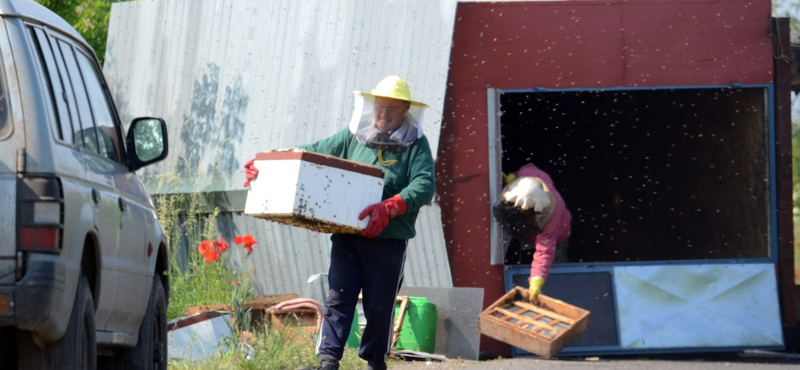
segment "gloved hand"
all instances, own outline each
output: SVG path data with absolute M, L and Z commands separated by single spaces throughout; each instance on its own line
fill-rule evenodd
M 503 186 L 504 186 L 510 183 L 516 179 L 516 175 L 513 174 L 515 173 L 509 173 L 507 176 L 505 173 L 501 173 L 503 180 Z
M 244 184 L 245 187 L 249 187 L 250 183 L 250 181 L 254 180 L 258 175 L 259 171 L 254 165 L 255 158 L 250 160 L 244 166 L 244 167 L 246 171 L 246 177 L 247 181 Z
M 544 284 L 544 279 L 539 276 L 532 276 L 529 282 L 529 293 L 530 291 L 529 300 L 530 302 L 534 302 L 537 296 L 541 293 L 541 289 Z
M 541 212 L 553 203 L 549 190 L 541 179 L 534 177 L 522 177 L 515 180 L 504 188 L 503 192 L 503 196 L 505 200 L 524 210 L 532 209 L 536 212 Z
M 398 194 L 379 203 L 377 203 L 369 206 L 362 211 L 359 216 L 359 220 L 363 220 L 366 216 L 370 216 L 369 222 L 366 228 L 362 231 L 361 235 L 368 238 L 376 238 L 388 224 L 390 219 L 404 213 L 408 207 L 405 202 Z

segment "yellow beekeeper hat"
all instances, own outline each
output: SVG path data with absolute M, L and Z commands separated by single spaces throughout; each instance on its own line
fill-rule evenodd
M 391 75 L 382 79 L 370 93 L 360 93 L 364 96 L 372 98 L 379 97 L 386 97 L 410 102 L 413 105 L 428 107 L 426 104 L 412 100 L 410 90 L 408 84 L 401 78 L 397 76 Z

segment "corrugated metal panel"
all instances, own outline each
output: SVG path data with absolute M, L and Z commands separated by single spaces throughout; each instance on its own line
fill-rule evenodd
M 447 255 L 443 231 L 441 225 L 441 210 L 437 202 L 430 206 L 426 206 L 421 209 L 416 224 L 417 233 L 416 237 L 410 240 L 408 246 L 404 285 L 409 286 L 428 287 L 453 287 L 451 272 Z
M 312 275 L 328 272 L 330 255 L 330 235 L 287 226 L 244 215 L 237 212 L 228 212 L 219 214 L 217 221 L 217 229 L 226 240 L 231 241 L 238 235 L 252 234 L 258 243 L 254 248 L 254 253 L 246 259 L 242 248 L 236 246 L 229 250 L 231 262 L 239 268 L 248 268 L 255 276 L 254 282 L 257 294 L 273 295 L 293 292 L 305 297 L 322 298 L 322 289 L 327 290 L 327 278 L 309 285 L 308 280 Z M 409 242 L 404 279 L 404 286 L 438 287 L 453 287 L 441 230 L 437 233 L 427 233 L 419 235 Z M 440 220 L 440 212 L 437 206 L 426 206 L 421 210 L 418 225 L 422 223 L 431 223 Z
M 241 166 L 259 151 L 296 146 L 322 139 L 345 127 L 351 116 L 353 105 L 352 90 L 368 90 L 389 73 L 402 76 L 410 85 L 413 99 L 429 104 L 423 127 L 435 155 L 437 150 L 456 4 L 456 0 L 417 0 L 403 1 L 343 0 L 265 1 L 182 0 L 115 3 L 112 7 L 104 71 L 121 116 L 126 123 L 138 116 L 163 116 L 169 128 L 170 158 L 139 173 L 152 193 L 227 192 L 243 188 L 244 177 Z M 307 285 L 308 276 L 328 271 L 330 241 L 328 236 L 259 220 L 236 213 L 222 213 L 218 228 L 226 238 L 239 234 L 254 234 L 260 247 L 249 260 L 258 275 L 257 289 L 260 294 L 295 293 L 316 297 L 320 287 Z M 410 242 L 405 285 L 452 287 L 438 205 L 423 208 L 417 223 L 417 237 Z
M 330 242 L 327 235 L 317 233 L 302 229 L 290 227 L 247 216 L 240 213 L 227 213 L 221 215 L 217 222 L 220 232 L 232 239 L 235 235 L 252 234 L 258 242 L 253 253 L 247 262 L 244 258 L 244 254 L 241 248 L 234 248 L 236 254 L 231 260 L 240 267 L 245 266 L 251 268 L 255 277 L 256 292 L 260 294 L 280 294 L 293 292 L 303 296 L 311 296 L 311 287 L 306 282 L 311 275 L 327 272 L 329 263 Z
M 423 125 L 435 155 L 437 150 L 455 10 L 456 0 L 430 1 L 426 0 L 396 1 L 351 0 L 261 1 L 183 0 L 175 1 L 115 3 L 112 8 L 104 70 L 124 123 L 136 116 L 152 115 L 165 118 L 169 127 L 171 154 L 169 159 L 144 170 L 144 175 L 182 174 L 237 170 L 257 152 L 274 148 L 292 147 L 324 138 L 347 126 L 353 106 L 352 90 L 369 90 L 383 77 L 390 74 L 400 75 L 410 84 L 413 98 L 431 105 Z M 230 181 L 228 190 L 241 187 L 240 182 Z
M 326 289 L 326 279 L 321 279 L 325 286 L 321 287 L 319 282 L 311 285 L 306 283 L 310 276 L 321 273 L 327 273 L 329 265 L 330 234 L 322 234 L 243 215 L 245 193 L 240 191 L 222 193 L 212 193 L 205 197 L 201 213 L 208 213 L 212 206 L 223 210 L 216 220 L 216 228 L 221 236 L 230 241 L 236 236 L 251 234 L 259 243 L 254 249 L 254 254 L 246 261 L 243 254 L 236 250 L 231 258 L 235 266 L 241 267 L 247 262 L 250 268 L 257 272 L 256 287 L 259 294 L 303 293 L 311 297 L 320 298 L 320 289 Z M 433 226 L 441 225 L 441 210 L 437 202 L 421 208 L 416 224 L 417 236 L 409 241 L 405 272 L 404 286 L 427 287 L 453 287 L 442 228 Z M 189 238 L 187 234 L 180 241 L 179 256 L 172 256 L 183 264 L 186 260 L 186 253 L 196 253 L 196 245 L 188 246 Z M 199 231 L 195 231 L 194 239 L 200 238 Z M 182 224 L 186 219 L 182 217 L 177 221 Z

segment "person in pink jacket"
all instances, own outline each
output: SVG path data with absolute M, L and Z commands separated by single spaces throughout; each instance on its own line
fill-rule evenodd
M 556 257 L 556 245 L 565 243 L 570 235 L 571 221 L 571 216 L 562 197 L 556 189 L 549 175 L 530 162 L 522 167 L 515 173 L 506 178 L 509 182 L 503 190 L 503 197 L 494 208 L 494 213 L 503 226 L 505 231 L 536 246 L 529 281 L 530 299 L 532 300 L 541 293 L 541 289 L 549 275 L 550 267 Z

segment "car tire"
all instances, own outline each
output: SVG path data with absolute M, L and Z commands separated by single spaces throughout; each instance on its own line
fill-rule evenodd
M 117 351 L 114 357 L 100 357 L 98 363 L 98 369 L 162 370 L 167 370 L 167 328 L 166 324 L 167 308 L 166 296 L 159 274 L 154 274 L 151 292 L 146 312 L 139 329 L 137 345 L 133 348 Z
M 18 344 L 17 359 L 19 369 L 88 369 L 92 370 L 96 368 L 96 355 L 97 351 L 93 300 L 87 279 L 82 276 L 77 287 L 75 300 L 67 329 L 63 337 L 57 342 L 40 347 L 34 340 L 32 332 L 18 331 L 17 340 Z

